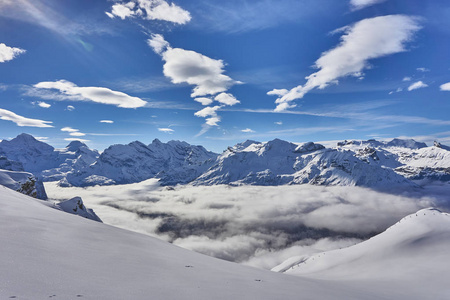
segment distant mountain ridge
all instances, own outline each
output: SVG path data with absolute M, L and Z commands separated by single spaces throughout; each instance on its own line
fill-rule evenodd
M 206 150 L 204 147 L 191 145 L 185 142 L 171 141 L 163 143 L 156 138 L 149 146 L 137 141 L 124 145 L 112 145 L 100 154 L 79 141 L 71 142 L 65 149 L 56 149 L 46 143 L 38 141 L 28 134 L 22 134 L 10 141 L 0 141 L 0 168 L 14 168 L 19 171 L 32 172 L 36 177 L 45 181 L 59 181 L 61 186 L 86 186 L 119 184 L 139 182 L 151 178 L 159 178 L 162 185 L 188 184 L 203 185 L 225 184 L 238 185 L 273 185 L 296 184 L 335 185 L 376 187 L 389 186 L 416 186 L 410 179 L 450 180 L 450 148 L 439 143 L 429 147 L 424 143 L 411 140 L 394 139 L 388 142 L 372 140 L 339 142 L 336 147 L 328 148 L 316 143 L 293 143 L 277 139 L 265 143 L 249 140 L 228 148 L 220 155 Z

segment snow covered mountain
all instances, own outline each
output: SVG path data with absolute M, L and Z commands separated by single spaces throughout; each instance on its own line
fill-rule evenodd
M 425 299 L 448 299 L 450 292 L 445 275 L 450 267 L 449 259 L 450 239 L 450 215 L 433 208 L 424 209 L 405 217 L 382 233 L 362 243 L 346 248 L 316 254 L 312 256 L 294 257 L 273 269 L 274 271 L 283 272 L 287 274 L 332 280 L 339 282 L 358 281 L 363 286 L 368 286 L 374 283 L 381 284 L 388 282 L 395 282 L 399 291 L 406 297 L 410 294 L 414 294 L 414 297 Z M 399 299 L 391 295 L 391 291 L 384 291 L 387 299 Z M 415 280 L 418 285 L 410 284 Z
M 229 184 L 236 185 L 248 184 L 263 185 L 302 184 L 360 186 L 372 187 L 395 186 L 414 186 L 410 179 L 426 179 L 446 181 L 450 180 L 450 148 L 438 143 L 431 147 L 417 141 L 396 139 L 386 142 L 373 140 L 363 141 L 340 141 L 335 148 L 328 148 L 312 142 L 301 144 L 297 144 L 277 139 L 263 143 L 250 140 L 228 148 L 220 155 L 208 151 L 201 146 L 194 146 L 184 142 L 174 141 L 163 143 L 156 139 L 149 145 L 136 141 L 126 145 L 112 145 L 100 155 L 96 150 L 89 149 L 85 144 L 76 141 L 71 143 L 64 149 L 56 149 L 24 133 L 12 140 L 0 142 L 0 156 L 7 158 L 8 162 L 0 160 L 0 167 L 29 171 L 44 181 L 60 181 L 61 186 L 86 186 L 119 184 L 139 182 L 151 178 L 159 178 L 162 185 L 171 185 L 191 183 L 197 185 Z
M 166 185 L 190 182 L 201 174 L 211 166 L 217 154 L 208 151 L 201 146 L 193 146 L 185 142 L 171 141 L 167 143 L 163 143 L 156 139 L 150 144 L 146 145 L 137 141 L 131 143 L 127 145 L 112 145 L 103 152 L 95 163 L 89 166 L 68 174 L 66 184 L 81 186 L 131 183 L 138 182 L 155 177 L 160 178 L 161 183 Z
M 261 299 L 347 299 L 369 300 L 374 299 L 448 299 L 449 290 L 445 275 L 450 266 L 448 257 L 450 217 L 435 211 L 420 211 L 417 217 L 408 217 L 386 232 L 387 238 L 374 238 L 360 245 L 353 257 L 373 249 L 359 260 L 350 261 L 344 270 L 348 276 L 337 279 L 332 270 L 328 274 L 331 279 L 323 278 L 317 279 L 316 267 L 298 277 L 251 268 L 198 254 L 150 237 L 70 215 L 48 207 L 47 202 L 34 199 L 0 186 L 0 220 L 2 227 L 0 234 L 0 283 L 0 299 L 39 299 L 55 298 L 68 299 L 76 298 L 97 299 Z M 318 264 L 332 254 L 328 252 L 317 259 Z M 364 274 L 362 278 L 355 277 L 360 272 Z M 376 268 L 377 260 L 382 264 Z M 381 252 L 388 256 L 379 256 Z
M 248 141 L 229 148 L 217 159 L 216 164 L 194 181 L 194 185 L 227 184 L 233 184 L 237 185 L 244 184 L 269 185 L 292 184 L 341 185 L 379 187 L 385 185 L 399 185 L 414 186 L 411 182 L 390 169 L 373 164 L 369 164 L 357 157 L 354 152 L 343 149 L 328 149 L 321 145 L 310 142 L 300 145 L 276 139 L 265 143 L 261 143 Z
M 413 140 L 403 140 L 395 139 L 390 142 L 379 142 L 374 140 L 362 141 L 346 141 L 339 143 L 337 149 L 349 150 L 362 160 L 373 165 L 378 165 L 392 169 L 397 173 L 409 179 L 424 179 L 450 181 L 450 147 L 435 142 L 433 146 L 429 147 L 423 143 L 419 143 Z

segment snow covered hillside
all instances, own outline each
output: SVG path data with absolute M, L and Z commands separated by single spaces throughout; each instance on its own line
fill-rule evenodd
M 447 274 L 450 267 L 450 215 L 433 208 L 427 208 L 405 217 L 382 233 L 357 245 L 342 249 L 325 252 L 309 256 L 294 257 L 273 269 L 275 271 L 284 272 L 291 275 L 332 280 L 339 282 L 357 282 L 362 286 L 382 286 L 388 282 L 395 282 L 398 290 L 405 297 L 412 294 L 416 297 L 424 299 L 448 299 L 450 295 Z M 387 298 L 396 299 L 388 290 L 383 292 Z
M 345 281 L 315 279 L 307 276 L 297 277 L 255 269 L 216 259 L 182 249 L 159 240 L 74 216 L 50 208 L 42 202 L 0 186 L 0 222 L 1 226 L 0 237 L 0 298 L 37 299 L 57 298 L 64 299 L 80 298 L 87 299 L 260 299 L 372 299 L 388 298 L 393 299 L 423 299 L 428 290 L 420 278 L 405 274 L 405 280 L 400 283 L 367 279 L 362 286 L 359 279 L 349 279 Z M 430 281 L 436 280 L 433 284 L 433 299 L 445 299 L 447 284 L 440 285 L 444 279 L 435 278 L 434 273 L 430 273 Z M 412 266 L 428 261 L 431 248 L 422 255 L 418 251 Z M 427 243 L 410 244 L 414 249 L 421 250 L 427 249 Z M 428 231 L 434 247 L 439 244 L 433 231 Z M 445 221 L 438 218 L 434 224 L 448 227 Z M 411 289 L 401 289 L 405 283 L 410 283 Z M 449 264 L 446 258 L 438 270 Z M 441 230 L 444 238 L 446 230 Z M 385 274 L 390 273 L 387 267 Z

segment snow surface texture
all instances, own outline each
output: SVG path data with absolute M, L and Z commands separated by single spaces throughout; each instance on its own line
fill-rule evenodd
M 59 199 L 68 199 L 75 196 L 81 196 L 87 206 L 93 209 L 105 223 L 157 237 L 182 247 L 220 258 L 262 268 L 271 269 L 293 255 L 308 254 L 349 246 L 383 231 L 404 216 L 426 207 L 437 206 L 443 209 L 450 209 L 450 185 L 445 183 L 399 193 L 381 192 L 362 187 L 297 185 L 281 186 L 230 186 L 226 185 L 161 187 L 155 178 L 143 182 L 125 185 L 63 188 L 58 186 L 56 182 L 46 182 L 45 186 L 50 198 Z
M 448 147 L 437 143 L 431 147 L 417 141 L 395 139 L 389 142 L 370 141 L 341 141 L 336 148 L 329 148 L 310 142 L 302 144 L 295 144 L 277 139 L 264 143 L 249 141 L 230 147 L 220 155 L 209 152 L 201 146 L 194 146 L 178 141 L 163 143 L 156 139 L 149 146 L 137 141 L 124 145 L 112 145 L 101 154 L 80 142 L 73 142 L 64 149 L 56 149 L 24 133 L 12 140 L 0 142 L 0 155 L 6 156 L 8 160 L 22 164 L 25 171 L 33 173 L 45 181 L 59 180 L 61 186 L 86 186 L 119 184 L 139 182 L 151 178 L 159 178 L 162 185 L 171 185 L 191 183 L 198 185 L 231 184 L 274 185 L 297 184 L 361 186 L 376 188 L 397 186 L 405 188 L 415 186 L 409 179 L 425 179 L 450 181 L 450 152 Z
M 62 299 L 82 298 L 87 299 L 246 299 L 359 299 L 448 299 L 449 289 L 444 275 L 450 266 L 448 250 L 450 238 L 448 216 L 431 219 L 420 217 L 403 220 L 411 223 L 396 232 L 396 227 L 390 228 L 385 239 L 375 238 L 367 242 L 372 244 L 369 249 L 382 249 L 389 254 L 388 258 L 365 255 L 361 261 L 349 262 L 344 269 L 346 277 L 335 279 L 333 268 L 328 272 L 322 268 L 323 277 L 332 279 L 315 279 L 317 273 L 304 274 L 300 277 L 286 275 L 247 267 L 223 261 L 185 250 L 153 238 L 59 212 L 46 206 L 41 202 L 0 186 L 0 254 L 0 298 L 37 299 L 57 298 Z M 390 264 L 385 268 L 364 268 L 364 266 L 376 266 L 378 261 Z M 351 275 L 363 270 L 365 276 L 361 279 Z M 440 214 L 434 211 L 419 211 L 427 215 Z M 406 248 L 406 257 L 415 259 L 411 262 L 402 257 Z M 408 248 L 401 246 L 406 240 Z M 404 232 L 410 239 L 403 237 Z M 395 270 L 392 276 L 391 269 Z
M 365 286 L 382 284 L 386 282 L 395 282 L 399 289 L 405 297 L 417 288 L 412 282 L 417 282 L 421 289 L 414 296 L 425 299 L 449 299 L 450 293 L 447 275 L 450 265 L 449 261 L 450 237 L 450 215 L 433 208 L 424 209 L 405 217 L 382 233 L 357 245 L 342 249 L 316 254 L 312 256 L 293 257 L 272 270 L 287 273 L 287 274 L 340 281 L 358 281 L 361 285 Z

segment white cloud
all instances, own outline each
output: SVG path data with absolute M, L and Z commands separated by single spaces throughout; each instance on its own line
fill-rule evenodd
M 69 127 L 65 127 L 60 129 L 62 130 L 60 131 L 67 132 L 71 132 L 69 133 L 77 132 L 80 130 Z
M 276 121 L 278 122 L 274 122 L 274 124 L 279 125 L 283 125 L 283 122 L 281 121 Z
M 26 52 L 26 50 L 18 48 L 8 46 L 3 43 L 0 43 L 0 63 L 6 62 L 11 60 L 18 56 L 18 55 L 22 54 Z
M 51 105 L 45 102 L 38 101 L 37 104 L 39 106 L 43 108 L 50 108 L 51 106 Z
M 163 0 L 134 0 L 127 2 L 121 2 L 117 3 L 112 6 L 112 11 L 105 13 L 111 18 L 118 17 L 122 19 L 130 17 L 141 17 L 147 20 L 157 20 L 166 21 L 178 24 L 186 24 L 191 20 L 191 16 L 189 12 L 174 4 Z
M 419 82 L 416 82 L 412 84 L 408 87 L 408 91 L 412 91 L 418 89 L 428 87 L 428 85 L 421 81 L 417 81 Z
M 420 67 L 416 69 L 417 71 L 422 72 L 429 72 L 430 70 L 430 69 L 422 67 Z
M 385 0 L 350 0 L 350 4 L 353 10 L 357 10 L 370 6 L 387 1 Z
M 195 113 L 195 116 L 201 117 L 216 116 L 217 116 L 217 110 L 223 107 L 221 106 L 216 106 L 212 107 L 206 107 L 199 111 Z
M 72 132 L 68 135 L 75 136 L 84 136 L 87 134 L 80 132 L 76 131 L 78 132 Z
M 450 91 L 450 82 L 443 84 L 440 86 L 440 90 L 443 91 Z
M 71 111 L 75 110 L 75 107 L 71 105 L 69 105 L 65 108 L 69 111 Z
M 241 131 L 241 132 L 248 133 L 254 133 L 255 131 L 249 128 L 247 128 L 242 130 Z
M 205 105 L 210 105 L 213 101 L 212 99 L 204 97 L 197 97 L 199 98 L 195 98 L 194 101 L 201 103 L 201 104 L 207 106 Z
M 123 108 L 135 108 L 142 107 L 148 103 L 137 97 L 133 97 L 121 92 L 115 91 L 102 87 L 79 87 L 73 83 L 65 80 L 60 80 L 53 82 L 41 82 L 34 85 L 34 89 L 55 90 L 59 91 L 59 94 L 53 95 L 40 95 L 40 96 L 57 100 L 86 101 L 112 105 Z
M 10 111 L 3 109 L 0 108 L 0 119 L 2 120 L 11 121 L 17 124 L 18 126 L 23 127 L 25 126 L 30 127 L 39 127 L 44 128 L 53 127 L 52 125 L 48 125 L 52 123 L 51 121 L 43 121 L 43 120 L 27 118 L 16 114 Z
M 161 34 L 152 34 L 151 39 L 148 39 L 147 41 L 148 45 L 152 48 L 154 52 L 160 55 L 167 50 L 170 46 L 170 45 L 164 38 Z
M 170 128 L 158 128 L 158 131 L 171 134 L 175 131 L 174 130 Z
M 172 48 L 168 42 L 164 40 L 163 36 L 154 34 L 147 42 L 154 51 L 161 56 L 164 62 L 163 71 L 164 75 L 171 79 L 172 83 L 177 84 L 186 83 L 194 86 L 191 96 L 196 101 L 204 105 L 210 105 L 213 101 L 211 98 L 203 97 L 208 95 L 215 96 L 214 100 L 226 105 L 232 106 L 240 102 L 231 94 L 226 92 L 229 88 L 235 84 L 240 84 L 241 82 L 235 81 L 228 76 L 223 74 L 225 65 L 223 61 L 210 58 L 197 52 L 178 48 Z M 221 106 L 217 106 L 203 109 L 194 115 L 204 117 L 211 116 L 206 121 L 206 126 L 203 126 L 201 133 L 204 133 L 211 126 L 216 126 L 220 119 L 215 112 Z M 211 112 L 211 108 L 214 112 L 213 116 L 212 114 L 204 115 L 208 112 Z
M 214 99 L 219 102 L 226 105 L 231 106 L 232 106 L 241 102 L 235 98 L 232 94 L 228 93 L 219 93 Z
M 214 116 L 214 117 L 207 118 L 206 121 L 206 125 L 211 126 L 218 126 L 218 122 L 222 121 L 220 120 L 222 119 L 218 116 Z
M 402 80 L 402 81 L 407 82 L 412 80 L 412 78 L 410 77 L 404 77 Z
M 115 122 L 111 120 L 101 120 L 98 122 L 103 123 L 112 124 Z
M 280 96 L 280 97 L 285 95 L 290 91 L 286 89 L 274 89 L 271 91 L 267 92 L 267 95 Z
M 345 33 L 341 38 L 341 43 L 335 48 L 323 53 L 319 59 L 315 62 L 315 67 L 320 70 L 306 77 L 307 81 L 303 86 L 297 86 L 284 95 L 277 90 L 273 90 L 269 93 L 283 95 L 277 99 L 275 103 L 278 104 L 277 111 L 281 111 L 288 108 L 287 103 L 300 98 L 310 91 L 315 88 L 323 89 L 329 85 L 338 83 L 339 78 L 347 76 L 361 77 L 363 70 L 369 67 L 369 60 L 401 52 L 406 51 L 405 44 L 412 39 L 414 33 L 420 29 L 417 18 L 401 15 L 389 15 L 365 19 L 345 28 Z

